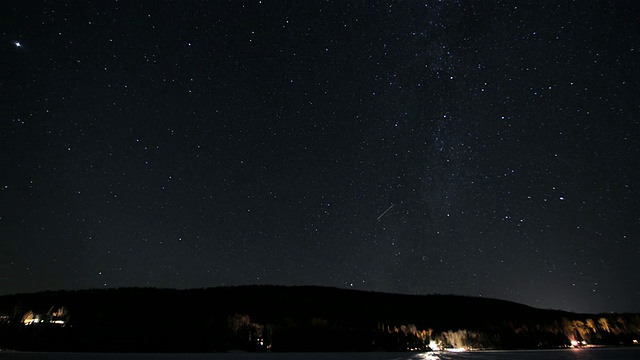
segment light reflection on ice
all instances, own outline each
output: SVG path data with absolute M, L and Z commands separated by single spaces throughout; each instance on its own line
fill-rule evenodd
M 36 353 L 0 351 L 0 360 L 77 360 L 84 359 L 107 360 L 149 360 L 153 359 L 166 360 L 259 360 L 468 360 L 545 360 L 549 359 L 562 360 L 635 360 L 640 359 L 640 348 L 590 348 L 547 350 L 513 351 L 469 351 L 457 353 L 446 351 L 439 351 L 424 353 L 411 352 L 395 353 L 376 352 L 366 353 L 217 353 L 195 354 L 101 354 L 79 353 Z

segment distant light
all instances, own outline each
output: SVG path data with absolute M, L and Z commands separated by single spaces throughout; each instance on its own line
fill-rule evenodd
M 22 46 L 20 42 L 16 41 L 15 43 L 14 41 L 14 45 L 17 47 L 21 47 Z
M 437 343 L 435 341 L 431 340 L 428 346 L 432 351 L 439 351 L 441 350 Z

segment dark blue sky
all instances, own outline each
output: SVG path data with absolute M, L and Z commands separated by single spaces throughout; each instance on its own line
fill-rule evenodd
M 635 2 L 380 2 L 308 1 L 293 3 L 265 1 L 215 2 L 7 2 L 2 3 L 2 152 L 0 178 L 0 292 L 4 294 L 54 289 L 136 286 L 184 288 L 247 284 L 321 285 L 410 294 L 444 293 L 501 298 L 540 307 L 583 312 L 640 311 L 640 192 L 639 9 Z

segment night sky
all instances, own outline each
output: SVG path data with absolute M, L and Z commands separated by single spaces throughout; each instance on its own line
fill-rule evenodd
M 538 307 L 583 312 L 640 311 L 640 8 L 635 1 L 533 1 L 394 1 L 212 1 L 59 1 L 31 2 L 14 0 L 0 4 L 1 37 L 0 294 L 62 289 L 141 287 L 187 288 L 253 284 L 316 285 L 406 294 L 457 294 L 505 299 Z

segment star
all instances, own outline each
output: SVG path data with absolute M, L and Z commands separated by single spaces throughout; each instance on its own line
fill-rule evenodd
M 113 20 L 107 12 L 91 14 L 91 31 L 68 31 L 53 26 L 49 19 L 13 22 L 2 43 L 9 53 L 2 65 L 11 71 L 9 99 L 16 129 L 8 134 L 16 156 L 0 158 L 0 167 L 15 175 L 2 180 L 0 187 L 6 210 L 20 215 L 19 226 L 0 226 L 0 295 L 59 287 L 70 289 L 115 286 L 201 287 L 250 284 L 317 285 L 409 294 L 447 293 L 498 298 L 549 308 L 583 312 L 620 311 L 640 312 L 640 290 L 622 281 L 640 270 L 636 238 L 639 234 L 634 173 L 637 101 L 628 90 L 640 72 L 625 61 L 640 25 L 620 7 L 604 5 L 580 9 L 580 16 L 594 17 L 567 28 L 561 15 L 575 10 L 569 5 L 540 7 L 532 18 L 529 9 L 489 5 L 463 12 L 454 4 L 394 6 L 392 14 L 362 2 L 348 11 L 330 4 L 303 4 L 293 20 L 285 5 L 260 12 L 260 26 L 235 35 L 246 22 L 242 3 L 231 3 L 227 12 L 212 12 L 205 5 L 181 9 L 187 16 L 175 17 L 171 7 L 139 5 L 150 20 L 127 25 L 140 44 L 122 49 L 112 26 L 94 27 Z M 46 10 L 64 14 L 69 23 L 90 25 L 80 5 L 53 2 Z M 579 44 L 597 45 L 606 40 L 608 52 L 621 55 L 621 61 L 601 62 L 596 53 L 584 55 Z M 331 38 L 353 26 L 358 41 L 335 41 Z M 20 19 L 26 6 L 12 6 L 6 17 Z M 32 124 L 46 124 L 55 115 L 55 134 Z M 615 124 L 592 122 L 593 116 L 616 118 Z M 331 21 L 316 27 L 318 10 Z M 520 33 L 517 44 L 503 34 Z M 125 277 L 109 269 L 129 269 Z M 146 58 L 154 66 L 135 66 Z M 551 44 L 539 38 L 552 35 Z M 241 43 L 253 39 L 251 49 Z

